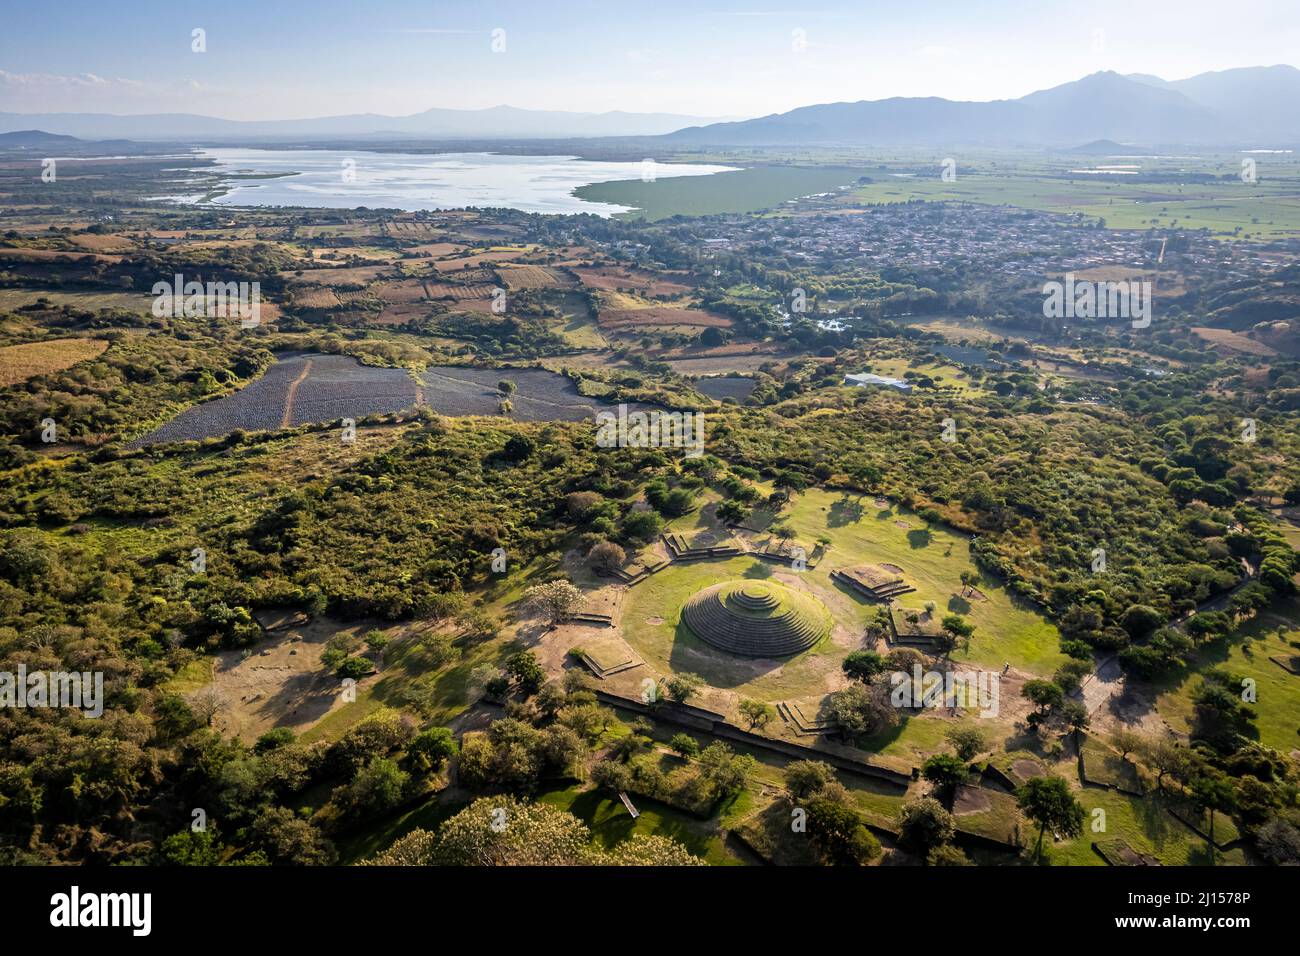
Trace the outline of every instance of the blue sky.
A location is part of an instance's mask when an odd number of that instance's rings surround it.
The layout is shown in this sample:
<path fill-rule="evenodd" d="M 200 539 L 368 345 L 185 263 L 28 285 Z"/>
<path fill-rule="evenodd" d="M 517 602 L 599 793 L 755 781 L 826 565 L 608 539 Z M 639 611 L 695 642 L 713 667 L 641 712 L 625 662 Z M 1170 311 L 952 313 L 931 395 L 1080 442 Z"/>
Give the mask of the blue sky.
<path fill-rule="evenodd" d="M 1015 97 L 1102 69 L 1154 73 L 1173 80 L 1205 70 L 1300 61 L 1300 1 L 1254 0 L 1239 4 L 1202 0 L 857 0 L 773 0 L 659 0 L 652 2 L 565 0 L 214 0 L 210 3 L 80 0 L 48 4 L 0 0 L 0 111 L 195 112 L 240 119 L 307 117 L 351 112 L 410 113 L 433 107 L 480 108 L 504 103 L 525 108 L 686 113 L 709 117 L 762 115 L 812 103 L 903 95 L 974 99 Z M 206 30 L 207 52 L 191 52 L 191 32 Z M 505 52 L 492 52 L 492 30 L 504 30 Z"/>

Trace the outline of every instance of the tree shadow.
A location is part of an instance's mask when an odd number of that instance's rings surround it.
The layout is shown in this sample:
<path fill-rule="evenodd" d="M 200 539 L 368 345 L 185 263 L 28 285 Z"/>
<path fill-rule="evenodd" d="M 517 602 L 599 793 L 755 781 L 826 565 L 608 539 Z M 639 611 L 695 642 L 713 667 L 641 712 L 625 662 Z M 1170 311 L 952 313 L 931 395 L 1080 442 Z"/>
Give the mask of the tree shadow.
<path fill-rule="evenodd" d="M 966 614 L 970 612 L 972 608 L 971 603 L 966 599 L 958 595 L 952 595 L 947 604 L 948 610 L 954 613 L 962 614 Z"/>
<path fill-rule="evenodd" d="M 832 503 L 828 514 L 827 525 L 831 528 L 836 528 L 858 523 L 862 520 L 865 514 L 865 510 L 860 497 L 856 500 L 850 499 L 848 495 L 844 496 Z"/>
<path fill-rule="evenodd" d="M 710 644 L 696 636 L 684 622 L 679 622 L 674 632 L 673 643 L 668 660 L 670 666 L 675 673 L 689 672 L 697 674 L 710 686 L 721 689 L 728 689 L 744 685 L 780 668 L 800 655 L 798 654 L 777 658 L 755 658 L 736 655 Z"/>
<path fill-rule="evenodd" d="M 928 528 L 911 530 L 906 535 L 909 545 L 914 549 L 919 549 L 927 547 L 932 543 L 933 536 L 931 532 Z"/>

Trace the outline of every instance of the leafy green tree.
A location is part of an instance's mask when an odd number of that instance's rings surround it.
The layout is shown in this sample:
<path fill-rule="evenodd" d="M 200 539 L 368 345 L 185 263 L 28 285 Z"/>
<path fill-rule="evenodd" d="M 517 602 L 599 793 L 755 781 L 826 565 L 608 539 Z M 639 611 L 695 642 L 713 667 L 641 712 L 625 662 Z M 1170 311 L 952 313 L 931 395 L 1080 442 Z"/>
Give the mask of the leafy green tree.
<path fill-rule="evenodd" d="M 751 730 L 766 726 L 776 715 L 775 709 L 769 704 L 757 700 L 745 699 L 740 702 L 739 707 L 740 714 L 746 721 Z"/>
<path fill-rule="evenodd" d="M 839 725 L 843 734 L 849 738 L 861 738 L 897 725 L 900 719 L 898 709 L 890 702 L 890 689 L 883 683 L 868 685 L 856 683 L 843 690 L 831 694 L 826 706 L 831 716 Z"/>
<path fill-rule="evenodd" d="M 1060 686 L 1051 681 L 1039 679 L 1031 679 L 1022 686 L 1021 695 L 1035 704 L 1040 715 L 1045 715 L 1052 709 L 1060 706 L 1064 699 L 1064 692 Z"/>
<path fill-rule="evenodd" d="M 1032 777 L 1016 791 L 1017 802 L 1024 815 L 1039 827 L 1035 856 L 1041 860 L 1044 831 L 1049 827 L 1055 832 L 1068 839 L 1081 834 L 1086 814 L 1084 808 L 1073 795 L 1066 780 L 1058 776 Z"/>
<path fill-rule="evenodd" d="M 530 696 L 540 690 L 545 680 L 545 673 L 532 652 L 525 650 L 516 653 L 507 658 L 504 667 L 505 671 L 520 687 L 526 695 Z"/>
<path fill-rule="evenodd" d="M 882 853 L 879 843 L 866 827 L 858 813 L 842 804 L 826 799 L 815 799 L 809 803 L 807 820 L 809 837 L 824 861 L 835 866 L 864 866 Z"/>
<path fill-rule="evenodd" d="M 902 809 L 899 820 L 899 844 L 925 856 L 933 848 L 951 842 L 955 834 L 955 824 L 952 816 L 939 801 L 927 797 L 908 802 Z"/>
<path fill-rule="evenodd" d="M 353 813 L 366 815 L 384 813 L 398 806 L 404 798 L 411 776 L 400 768 L 396 761 L 383 757 L 377 757 L 358 773 L 344 795 L 344 802 Z"/>
<path fill-rule="evenodd" d="M 860 650 L 851 653 L 844 659 L 841 666 L 843 671 L 850 679 L 859 681 L 865 684 L 870 683 L 878 676 L 889 668 L 884 658 L 872 651 Z"/>
<path fill-rule="evenodd" d="M 787 790 L 795 800 L 803 800 L 820 792 L 835 779 L 834 769 L 824 761 L 798 760 L 792 762 L 785 767 L 783 774 Z"/>
<path fill-rule="evenodd" d="M 613 760 L 600 760 L 593 765 L 590 771 L 590 780 L 597 786 L 618 793 L 627 791 L 631 781 L 631 772 L 627 765 Z"/>
<path fill-rule="evenodd" d="M 452 731 L 445 727 L 431 727 L 416 735 L 407 748 L 407 755 L 413 765 L 426 772 L 437 772 L 447 760 L 455 756 L 459 749 Z"/>
<path fill-rule="evenodd" d="M 190 828 L 168 836 L 163 842 L 160 854 L 164 864 L 179 866 L 214 866 L 220 864 L 221 848 L 214 830 L 208 829 L 196 832 Z"/>
<path fill-rule="evenodd" d="M 736 755 L 729 746 L 719 740 L 701 751 L 698 761 L 700 775 L 713 792 L 720 796 L 732 796 L 745 788 L 757 764 L 756 760 L 750 755 Z"/>
<path fill-rule="evenodd" d="M 956 787 L 965 781 L 969 773 L 969 769 L 965 762 L 955 756 L 946 754 L 938 754 L 928 758 L 922 765 L 922 776 L 935 785 L 940 792 L 950 795 Z"/>
<path fill-rule="evenodd" d="M 933 848 L 927 853 L 926 861 L 928 866 L 969 866 L 973 865 L 970 860 L 961 849 L 951 844 L 944 844 Z"/>
<path fill-rule="evenodd" d="M 680 672 L 672 675 L 664 681 L 664 688 L 670 699 L 679 704 L 684 704 L 690 697 L 695 696 L 705 684 L 704 679 L 690 672 Z"/>
<path fill-rule="evenodd" d="M 958 758 L 964 762 L 968 762 L 987 749 L 987 742 L 985 734 L 979 729 L 971 727 L 969 728 L 955 728 L 948 731 L 945 736 L 948 742 L 953 746 Z"/>
<path fill-rule="evenodd" d="M 700 745 L 696 739 L 685 733 L 676 733 L 669 739 L 669 747 L 684 758 L 693 758 L 700 753 Z"/>
<path fill-rule="evenodd" d="M 1208 814 L 1208 825 L 1207 848 L 1210 866 L 1214 865 L 1215 853 L 1214 833 L 1216 812 L 1229 813 L 1235 808 L 1235 792 L 1231 780 L 1222 772 L 1206 767 L 1191 780 L 1191 798 L 1194 806 Z"/>
<path fill-rule="evenodd" d="M 303 866 L 315 866 L 330 865 L 335 861 L 336 853 L 334 846 L 311 822 L 298 816 L 286 807 L 271 807 L 262 812 L 250 826 L 250 838 L 254 847 L 264 851 L 272 864 Z"/>
<path fill-rule="evenodd" d="M 338 677 L 345 678 L 360 679 L 373 671 L 374 667 L 372 662 L 362 657 L 349 657 L 342 661 L 335 670 Z"/>

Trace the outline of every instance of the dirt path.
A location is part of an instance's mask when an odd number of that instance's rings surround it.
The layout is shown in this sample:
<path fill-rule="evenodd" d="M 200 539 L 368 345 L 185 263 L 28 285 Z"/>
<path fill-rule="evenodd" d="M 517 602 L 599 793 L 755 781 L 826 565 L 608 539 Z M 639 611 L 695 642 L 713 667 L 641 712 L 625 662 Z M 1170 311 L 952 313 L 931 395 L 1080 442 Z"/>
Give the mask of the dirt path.
<path fill-rule="evenodd" d="M 293 409 L 297 391 L 302 382 L 308 377 L 314 361 L 310 358 L 305 361 L 303 369 L 295 380 L 289 384 L 286 396 L 284 411 L 280 425 L 281 429 L 290 427 Z"/>

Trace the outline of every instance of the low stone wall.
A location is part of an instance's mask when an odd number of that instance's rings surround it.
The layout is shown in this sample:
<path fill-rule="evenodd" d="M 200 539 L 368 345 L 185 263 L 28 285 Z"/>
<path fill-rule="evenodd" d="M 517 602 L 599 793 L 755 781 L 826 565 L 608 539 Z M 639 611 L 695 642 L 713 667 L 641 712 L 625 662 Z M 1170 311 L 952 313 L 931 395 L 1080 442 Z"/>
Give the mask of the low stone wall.
<path fill-rule="evenodd" d="M 652 707 L 638 699 L 624 697 L 598 689 L 594 692 L 601 703 L 713 734 L 717 737 L 797 759 L 819 760 L 841 770 L 873 778 L 906 789 L 915 772 L 907 773 L 873 763 L 865 758 L 858 759 L 819 748 L 759 735 L 726 722 L 722 715 L 699 708 L 667 702 Z"/>

